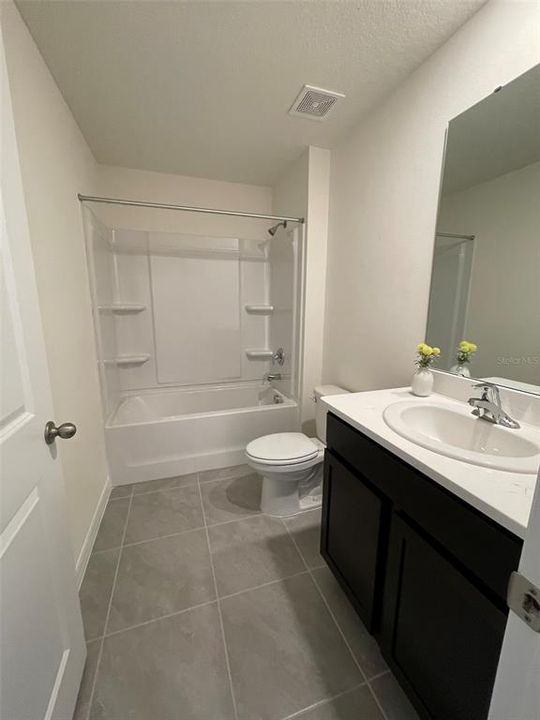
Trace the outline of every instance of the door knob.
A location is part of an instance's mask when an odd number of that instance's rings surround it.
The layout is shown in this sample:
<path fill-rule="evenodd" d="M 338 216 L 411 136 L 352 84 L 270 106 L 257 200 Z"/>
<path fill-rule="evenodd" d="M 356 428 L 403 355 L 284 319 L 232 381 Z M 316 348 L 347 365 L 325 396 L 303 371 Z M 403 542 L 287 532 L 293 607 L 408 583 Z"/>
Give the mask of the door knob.
<path fill-rule="evenodd" d="M 57 427 L 53 421 L 48 421 L 45 426 L 44 435 L 45 442 L 49 445 L 53 443 L 57 437 L 64 439 L 70 439 L 76 434 L 77 428 L 73 423 L 67 422 L 58 426 Z"/>

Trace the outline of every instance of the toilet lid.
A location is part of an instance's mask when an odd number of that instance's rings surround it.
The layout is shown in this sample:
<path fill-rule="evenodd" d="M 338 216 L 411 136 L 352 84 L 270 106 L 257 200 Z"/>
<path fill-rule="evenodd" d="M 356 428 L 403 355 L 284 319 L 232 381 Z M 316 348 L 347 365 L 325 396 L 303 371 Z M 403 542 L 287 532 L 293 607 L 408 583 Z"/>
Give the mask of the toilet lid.
<path fill-rule="evenodd" d="M 246 452 L 249 456 L 262 462 L 274 463 L 272 464 L 306 461 L 315 457 L 318 453 L 318 448 L 312 440 L 302 433 L 287 432 L 289 433 L 279 433 L 263 436 L 252 441 L 246 446 Z"/>

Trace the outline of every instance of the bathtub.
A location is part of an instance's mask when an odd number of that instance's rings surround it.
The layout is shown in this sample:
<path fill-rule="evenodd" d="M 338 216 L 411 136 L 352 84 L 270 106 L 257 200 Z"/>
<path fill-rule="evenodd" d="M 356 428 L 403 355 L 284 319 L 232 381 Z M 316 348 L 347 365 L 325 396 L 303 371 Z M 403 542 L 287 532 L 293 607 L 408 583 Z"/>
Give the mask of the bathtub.
<path fill-rule="evenodd" d="M 260 384 L 216 387 L 201 389 L 152 391 L 124 397 L 106 424 L 105 431 L 112 486 L 167 477 L 243 463 L 245 445 L 257 436 L 278 432 L 295 431 L 299 429 L 298 404 L 272 388 L 262 389 Z"/>

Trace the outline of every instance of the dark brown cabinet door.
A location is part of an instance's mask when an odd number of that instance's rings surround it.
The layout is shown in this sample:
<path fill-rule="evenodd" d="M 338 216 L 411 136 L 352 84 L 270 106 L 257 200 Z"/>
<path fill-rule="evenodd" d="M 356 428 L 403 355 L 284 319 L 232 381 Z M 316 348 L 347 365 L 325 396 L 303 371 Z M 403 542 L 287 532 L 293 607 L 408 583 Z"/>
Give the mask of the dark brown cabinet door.
<path fill-rule="evenodd" d="M 321 548 L 322 554 L 368 628 L 373 631 L 379 619 L 380 597 L 384 575 L 385 531 L 388 527 L 389 505 L 362 477 L 346 468 L 331 452 L 327 452 L 325 462 Z"/>
<path fill-rule="evenodd" d="M 484 720 L 487 715 L 506 622 L 506 613 L 485 596 L 477 584 L 459 569 L 442 549 L 438 549 L 403 518 L 393 515 L 390 539 L 382 627 L 382 645 L 387 660 L 424 717 L 436 720 Z"/>

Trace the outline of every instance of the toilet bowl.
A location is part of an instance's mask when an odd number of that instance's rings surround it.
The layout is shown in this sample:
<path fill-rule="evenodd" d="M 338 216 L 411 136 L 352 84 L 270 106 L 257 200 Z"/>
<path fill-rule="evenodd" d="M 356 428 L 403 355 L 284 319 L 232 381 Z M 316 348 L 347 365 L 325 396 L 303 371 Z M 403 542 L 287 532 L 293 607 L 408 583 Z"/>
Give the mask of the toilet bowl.
<path fill-rule="evenodd" d="M 261 501 L 261 509 L 264 513 L 279 517 L 285 517 L 293 515 L 308 507 L 316 507 L 320 502 L 326 431 L 326 412 L 320 404 L 320 398 L 329 395 L 343 394 L 347 391 L 337 386 L 328 385 L 315 387 L 317 438 L 310 438 L 305 434 L 297 432 L 277 433 L 260 437 L 250 442 L 247 446 L 245 452 L 247 464 L 263 477 Z"/>

